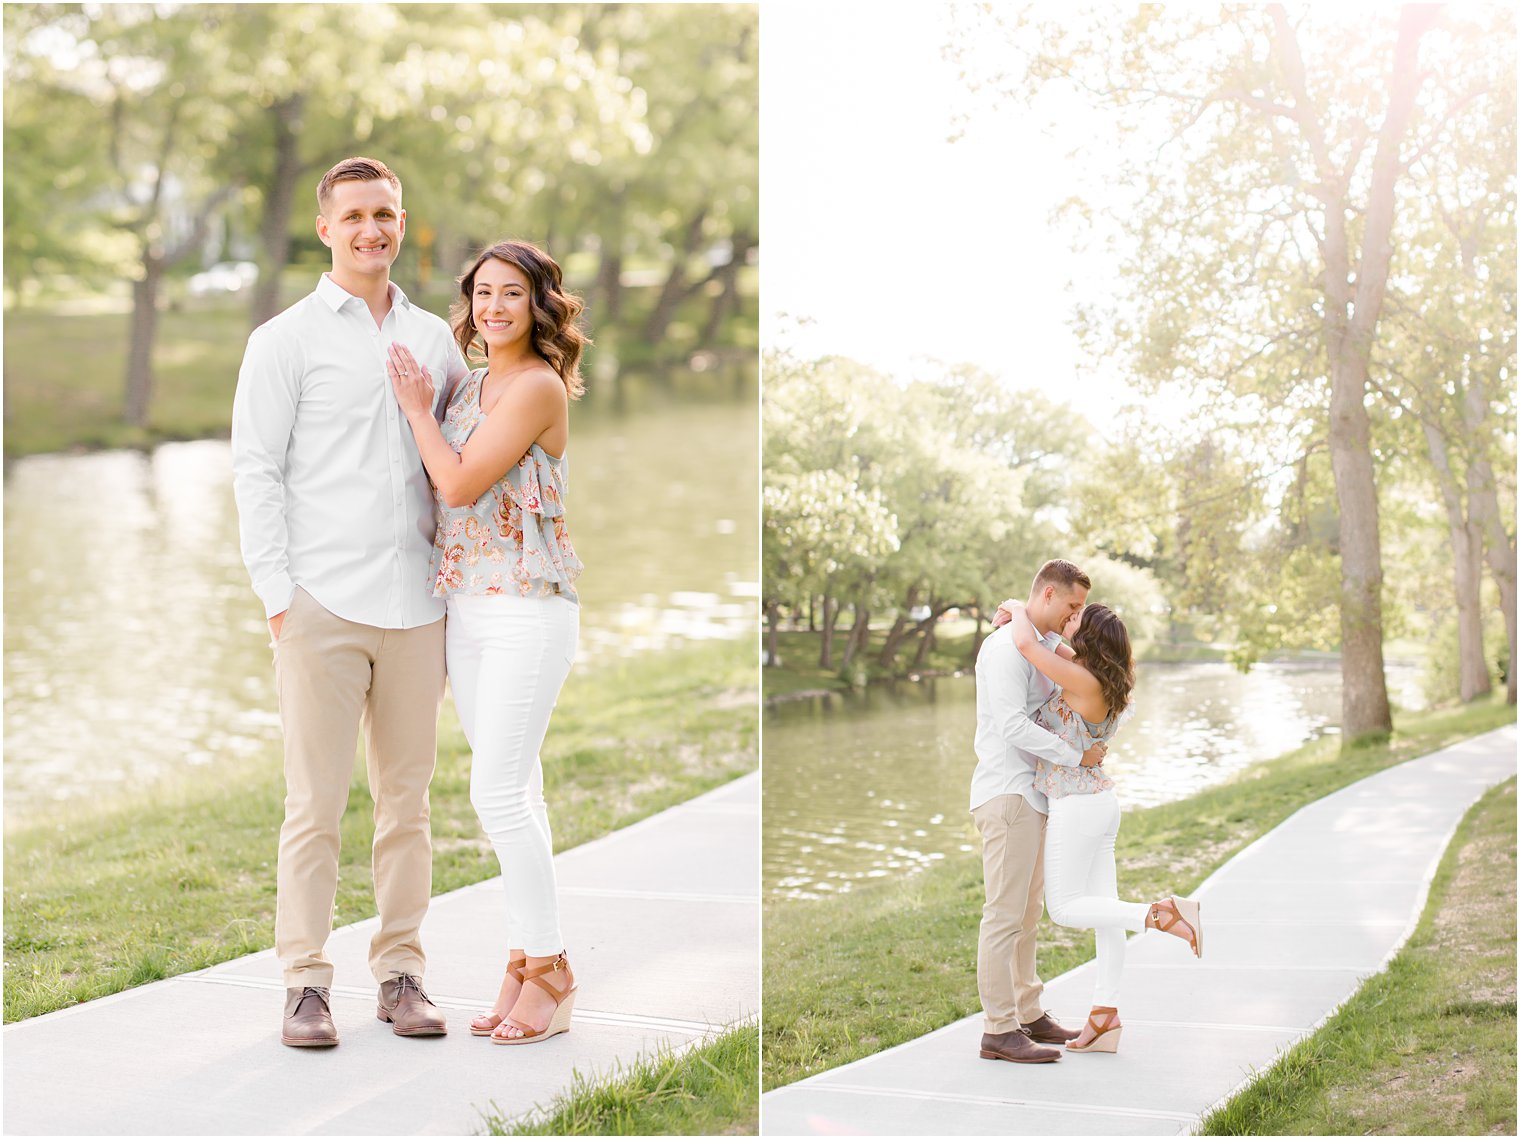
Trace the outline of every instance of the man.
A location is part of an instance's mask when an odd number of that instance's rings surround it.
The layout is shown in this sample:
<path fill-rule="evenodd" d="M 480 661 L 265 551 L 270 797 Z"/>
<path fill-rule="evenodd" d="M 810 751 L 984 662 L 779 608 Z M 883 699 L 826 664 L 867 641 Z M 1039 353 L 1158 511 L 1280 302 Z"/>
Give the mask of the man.
<path fill-rule="evenodd" d="M 1105 750 L 1100 743 L 1082 754 L 1033 721 L 1030 715 L 1054 694 L 1056 687 L 1022 657 L 1005 625 L 991 632 L 979 649 L 976 665 L 977 725 L 974 746 L 978 758 L 971 785 L 970 807 L 983 842 L 985 901 L 978 948 L 978 987 L 986 1018 L 979 1056 L 1021 1063 L 1057 1061 L 1061 1052 L 1040 1044 L 1062 1044 L 1080 1034 L 1062 1027 L 1040 1008 L 1043 987 L 1035 971 L 1035 931 L 1043 906 L 1043 841 L 1048 807 L 1045 795 L 1033 786 L 1035 757 L 1063 765 L 1100 764 Z M 1042 567 L 1034 579 L 1026 605 L 1027 615 L 1049 648 L 1061 643 L 1057 630 L 1084 605 L 1091 581 L 1071 561 L 1051 560 Z"/>
<path fill-rule="evenodd" d="M 361 721 L 375 818 L 373 871 L 380 926 L 371 942 L 369 964 L 380 986 L 378 1016 L 402 1036 L 442 1035 L 447 1023 L 420 985 L 425 961 L 418 934 L 432 892 L 428 789 L 435 762 L 436 722 L 444 685 L 444 606 L 429 590 L 429 563 L 434 530 L 432 493 L 406 420 L 398 408 L 384 363 L 392 340 L 404 343 L 434 380 L 436 414 L 467 369 L 445 322 L 413 306 L 389 276 L 407 227 L 399 178 L 379 161 L 352 157 L 331 168 L 318 185 L 317 234 L 331 250 L 332 266 L 311 294 L 251 333 L 239 376 L 232 420 L 234 483 L 243 556 L 270 626 L 285 753 L 286 801 L 278 851 L 276 943 L 287 989 L 281 1039 L 286 1046 L 323 1047 L 339 1042 L 329 1005 L 333 968 L 323 949 L 332 929 L 340 832 Z"/>

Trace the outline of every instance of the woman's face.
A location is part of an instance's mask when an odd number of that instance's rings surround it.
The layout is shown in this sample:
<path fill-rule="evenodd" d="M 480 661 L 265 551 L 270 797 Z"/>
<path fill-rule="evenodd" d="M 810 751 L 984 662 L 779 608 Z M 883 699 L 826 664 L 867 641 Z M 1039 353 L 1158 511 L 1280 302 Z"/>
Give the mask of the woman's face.
<path fill-rule="evenodd" d="M 472 313 L 475 326 L 491 352 L 511 348 L 532 335 L 531 283 L 522 269 L 493 257 L 486 260 L 475 273 L 472 301 Z"/>
<path fill-rule="evenodd" d="M 1069 642 L 1073 640 L 1081 624 L 1082 613 L 1085 611 L 1085 607 L 1072 613 L 1063 625 L 1060 631 L 1062 636 Z"/>

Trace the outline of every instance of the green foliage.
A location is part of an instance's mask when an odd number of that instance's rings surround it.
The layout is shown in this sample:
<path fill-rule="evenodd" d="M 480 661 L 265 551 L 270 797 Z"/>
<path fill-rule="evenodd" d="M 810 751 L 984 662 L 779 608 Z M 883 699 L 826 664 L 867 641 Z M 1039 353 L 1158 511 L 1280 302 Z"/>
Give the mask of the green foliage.
<path fill-rule="evenodd" d="M 1028 392 L 1013 392 L 992 377 L 969 366 L 932 365 L 923 377 L 904 383 L 848 359 L 798 360 L 785 352 L 766 356 L 764 570 L 767 610 L 777 622 L 782 606 L 805 610 L 812 598 L 866 612 L 895 611 L 905 625 L 907 611 L 921 603 L 937 615 L 955 609 L 987 613 L 1009 594 L 1021 595 L 1042 561 L 1059 554 L 1081 557 L 1092 545 L 1063 526 L 1073 483 L 1085 460 L 1083 425 L 1070 409 Z M 1149 616 L 1158 602 L 1142 568 L 1128 567 L 1114 596 L 1126 595 Z M 882 667 L 889 670 L 902 643 L 902 627 L 883 647 Z"/>
<path fill-rule="evenodd" d="M 757 345 L 755 260 L 758 243 L 758 15 L 750 5 L 300 5 L 7 5 L 5 15 L 5 279 L 8 305 L 62 298 L 121 304 L 129 280 L 188 274 L 215 260 L 253 258 L 261 264 L 253 323 L 276 312 L 276 290 L 263 288 L 292 258 L 322 265 L 328 257 L 313 233 L 315 182 L 330 164 L 358 152 L 382 157 L 401 175 L 411 225 L 393 276 L 416 297 L 451 279 L 479 246 L 512 235 L 546 243 L 590 302 L 593 378 L 610 382 L 622 367 L 694 362 L 717 383 L 729 371 L 714 364 L 750 360 Z M 143 393 L 151 365 L 139 363 L 135 391 Z M 141 316 L 154 301 L 147 290 L 133 298 Z"/>
<path fill-rule="evenodd" d="M 1430 632 L 1433 601 L 1408 584 L 1439 557 L 1453 597 L 1451 541 L 1429 509 L 1433 500 L 1472 522 L 1495 580 L 1514 582 L 1515 87 L 1513 15 L 1493 8 L 1441 9 L 1391 8 L 1370 20 L 1320 8 L 1290 17 L 1278 6 L 1056 9 L 959 4 L 948 55 L 962 70 L 972 105 L 1007 97 L 1043 116 L 1071 95 L 1103 114 L 1086 118 L 1091 179 L 1105 190 L 1067 209 L 1083 240 L 1114 249 L 1120 267 L 1109 294 L 1088 296 L 1078 311 L 1079 332 L 1093 358 L 1121 359 L 1135 382 L 1177 414 L 1120 423 L 1118 444 L 1100 452 L 1080 487 L 1077 529 L 1114 557 L 1153 570 L 1181 617 L 1216 616 L 1244 664 L 1273 648 L 1337 645 L 1338 604 L 1360 591 L 1337 580 L 1343 559 L 1386 584 L 1388 630 Z M 1397 513 L 1380 525 L 1383 565 L 1364 534 L 1342 549 L 1339 494 Z M 1332 381 L 1370 410 L 1372 438 L 1364 443 L 1328 417 Z M 1370 457 L 1378 485 L 1361 498 L 1363 476 L 1332 472 L 1326 444 Z M 1402 35 L 1417 43 L 1418 70 L 1395 68 L 1392 49 Z M 1408 127 L 1394 126 L 1401 82 L 1415 92 Z M 1362 353 L 1369 395 L 1346 362 Z M 1367 237 L 1391 216 L 1387 239 Z"/>

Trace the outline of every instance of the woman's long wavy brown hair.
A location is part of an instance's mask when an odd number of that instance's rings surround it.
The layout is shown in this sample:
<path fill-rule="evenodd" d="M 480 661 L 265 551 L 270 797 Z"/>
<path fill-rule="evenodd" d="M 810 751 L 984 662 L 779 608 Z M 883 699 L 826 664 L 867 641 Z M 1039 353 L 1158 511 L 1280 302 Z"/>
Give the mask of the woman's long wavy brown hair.
<path fill-rule="evenodd" d="M 1091 672 L 1098 681 L 1110 714 L 1116 714 L 1128 706 L 1130 694 L 1135 684 L 1135 670 L 1131 644 L 1125 624 L 1111 609 L 1101 604 L 1090 604 L 1083 609 L 1078 628 L 1071 641 L 1076 661 Z"/>
<path fill-rule="evenodd" d="M 578 368 L 584 348 L 592 342 L 575 323 L 586 306 L 579 296 L 564 290 L 561 267 L 545 251 L 526 241 L 505 240 L 485 248 L 459 280 L 459 295 L 451 309 L 450 322 L 454 337 L 468 361 L 484 361 L 488 352 L 474 324 L 472 300 L 476 274 L 489 258 L 519 267 L 531 283 L 530 308 L 533 320 L 532 347 L 559 374 L 571 399 L 579 398 L 585 390 Z"/>

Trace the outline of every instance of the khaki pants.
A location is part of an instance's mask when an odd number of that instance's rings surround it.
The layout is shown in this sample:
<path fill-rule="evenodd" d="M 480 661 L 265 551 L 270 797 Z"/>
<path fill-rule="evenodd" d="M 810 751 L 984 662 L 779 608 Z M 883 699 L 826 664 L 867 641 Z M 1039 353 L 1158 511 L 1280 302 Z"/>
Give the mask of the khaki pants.
<path fill-rule="evenodd" d="M 380 923 L 370 945 L 369 965 L 379 982 L 401 974 L 423 975 L 425 961 L 418 932 L 432 893 L 428 786 L 435 766 L 437 718 L 444 686 L 444 620 L 408 630 L 384 629 L 347 621 L 332 614 L 298 588 L 288 609 L 275 650 L 275 673 L 285 745 L 286 817 L 280 833 L 277 875 L 276 953 L 284 965 L 285 986 L 332 986 L 333 966 L 323 950 L 331 932 L 339 862 L 340 824 L 346 805 L 360 723 L 365 733 L 369 789 L 374 802 L 373 878 Z"/>
<path fill-rule="evenodd" d="M 1013 1031 L 1040 1018 L 1043 985 L 1036 973 L 1036 928 L 1042 913 L 1044 835 L 1046 820 L 1021 794 L 998 795 L 971 812 L 983 843 L 985 902 L 979 937 L 977 966 L 978 988 L 986 1019 L 985 1031 L 992 1034 Z"/>

